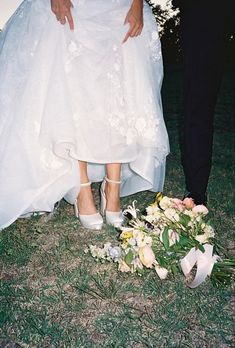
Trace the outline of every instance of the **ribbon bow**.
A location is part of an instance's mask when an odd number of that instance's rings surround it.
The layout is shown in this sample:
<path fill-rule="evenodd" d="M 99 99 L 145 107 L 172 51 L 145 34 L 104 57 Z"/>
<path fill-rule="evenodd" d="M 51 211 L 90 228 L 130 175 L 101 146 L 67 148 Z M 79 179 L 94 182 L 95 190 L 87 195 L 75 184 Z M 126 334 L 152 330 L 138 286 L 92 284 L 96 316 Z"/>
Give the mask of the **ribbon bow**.
<path fill-rule="evenodd" d="M 201 284 L 206 278 L 208 276 L 211 274 L 213 267 L 215 263 L 219 257 L 218 255 L 213 255 L 213 246 L 209 244 L 204 244 L 203 246 L 205 250 L 204 252 L 200 251 L 200 250 L 195 248 L 195 247 L 191 249 L 187 255 L 181 260 L 181 267 L 183 272 L 185 276 L 188 276 L 190 273 L 195 264 L 197 264 L 197 270 L 196 275 L 194 279 L 188 286 L 191 288 L 195 288 Z"/>

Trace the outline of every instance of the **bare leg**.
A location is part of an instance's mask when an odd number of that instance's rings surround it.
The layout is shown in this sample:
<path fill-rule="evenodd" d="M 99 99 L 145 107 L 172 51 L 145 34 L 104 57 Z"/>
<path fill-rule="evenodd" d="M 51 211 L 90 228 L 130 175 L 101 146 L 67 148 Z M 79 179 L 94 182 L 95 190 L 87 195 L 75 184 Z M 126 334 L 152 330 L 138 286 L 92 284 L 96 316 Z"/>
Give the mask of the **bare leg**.
<path fill-rule="evenodd" d="M 112 183 L 107 182 L 106 185 L 105 189 L 105 193 L 107 198 L 107 205 L 106 209 L 112 212 L 116 212 L 120 211 L 120 185 Z M 121 168 L 121 164 L 117 163 L 113 163 L 111 164 L 107 164 L 106 167 L 106 174 L 109 180 L 110 179 L 116 181 L 120 181 Z"/>
<path fill-rule="evenodd" d="M 97 213 L 92 193 L 91 188 L 90 186 L 84 186 L 86 187 L 81 187 L 80 190 L 77 200 L 78 208 L 80 214 L 85 215 L 89 215 Z M 78 161 L 79 166 L 80 170 L 80 179 L 81 183 L 85 183 L 89 182 L 89 180 L 87 172 L 87 163 L 82 161 Z"/>

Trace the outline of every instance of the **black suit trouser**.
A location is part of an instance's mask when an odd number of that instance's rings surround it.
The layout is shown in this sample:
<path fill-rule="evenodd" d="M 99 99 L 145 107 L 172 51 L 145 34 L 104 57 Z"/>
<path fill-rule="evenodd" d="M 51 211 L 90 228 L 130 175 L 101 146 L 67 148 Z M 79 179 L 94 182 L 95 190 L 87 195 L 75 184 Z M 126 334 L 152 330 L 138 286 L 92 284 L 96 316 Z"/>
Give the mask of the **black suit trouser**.
<path fill-rule="evenodd" d="M 199 1 L 192 1 L 189 6 L 182 6 L 181 11 L 182 47 L 183 51 L 184 73 L 184 100 L 183 121 L 182 154 L 182 163 L 185 175 L 186 185 L 186 189 L 198 197 L 203 197 L 206 192 L 211 168 L 212 156 L 213 132 L 213 126 L 215 107 L 222 76 L 225 38 L 227 33 L 227 24 L 231 17 L 231 11 L 233 6 L 226 7 L 226 1 L 221 5 L 220 1 Z M 227 2 L 232 5 L 232 0 Z"/>

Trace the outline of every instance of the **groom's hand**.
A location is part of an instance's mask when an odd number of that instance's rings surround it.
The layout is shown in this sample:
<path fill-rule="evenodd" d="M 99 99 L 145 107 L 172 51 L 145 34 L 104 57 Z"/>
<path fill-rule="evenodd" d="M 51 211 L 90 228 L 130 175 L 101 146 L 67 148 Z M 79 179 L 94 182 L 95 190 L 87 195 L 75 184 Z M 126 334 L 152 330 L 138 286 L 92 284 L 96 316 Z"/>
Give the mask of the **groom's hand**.
<path fill-rule="evenodd" d="M 71 9 L 73 6 L 71 0 L 51 0 L 51 7 L 52 11 L 55 15 L 57 19 L 60 23 L 64 25 L 66 22 L 67 21 L 71 30 L 74 30 L 74 23 L 71 11 Z"/>
<path fill-rule="evenodd" d="M 140 35 L 142 31 L 143 27 L 143 0 L 133 0 L 131 7 L 126 16 L 124 24 L 130 23 L 129 24 L 129 29 L 123 41 L 124 44 L 129 38 L 130 37 L 134 37 Z"/>

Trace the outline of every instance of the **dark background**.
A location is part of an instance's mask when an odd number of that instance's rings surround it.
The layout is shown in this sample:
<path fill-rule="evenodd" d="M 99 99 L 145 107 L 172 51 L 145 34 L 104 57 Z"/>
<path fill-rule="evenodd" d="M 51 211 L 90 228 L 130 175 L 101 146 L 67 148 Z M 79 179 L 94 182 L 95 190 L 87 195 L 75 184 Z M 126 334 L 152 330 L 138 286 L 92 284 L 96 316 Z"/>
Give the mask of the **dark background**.
<path fill-rule="evenodd" d="M 182 64 L 181 46 L 180 33 L 180 16 L 179 9 L 173 6 L 171 1 L 169 0 L 167 9 L 162 9 L 160 5 L 154 5 L 151 0 L 146 0 L 152 8 L 158 24 L 161 38 L 163 55 L 164 59 L 164 64 L 181 68 Z M 227 24 L 226 46 L 224 54 L 224 60 L 225 70 L 235 70 L 235 36 L 234 34 L 235 30 L 234 26 L 235 21 L 233 22 L 228 19 Z M 226 2 L 222 2 L 221 6 L 226 6 Z M 213 16 L 213 5 L 212 3 L 211 12 Z"/>

